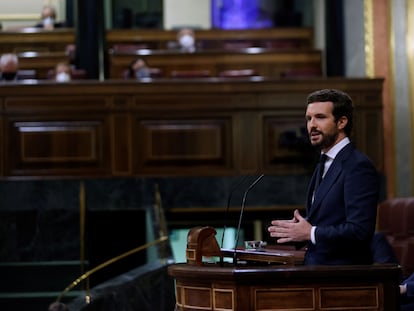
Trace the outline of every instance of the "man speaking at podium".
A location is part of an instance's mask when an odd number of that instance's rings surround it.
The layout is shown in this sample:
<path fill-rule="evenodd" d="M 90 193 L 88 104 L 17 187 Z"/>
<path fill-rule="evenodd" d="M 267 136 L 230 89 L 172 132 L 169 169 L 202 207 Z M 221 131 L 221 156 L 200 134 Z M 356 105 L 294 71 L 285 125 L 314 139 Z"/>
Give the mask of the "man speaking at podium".
<path fill-rule="evenodd" d="M 370 244 L 375 230 L 377 205 L 379 194 L 379 176 L 374 166 L 366 156 L 356 149 L 350 138 L 353 121 L 353 103 L 348 94 L 338 90 L 327 89 L 314 92 L 308 95 L 307 102 L 306 117 L 307 129 L 311 144 L 321 150 L 321 159 L 316 168 L 308 187 L 306 202 L 306 217 L 302 217 L 297 209 L 294 213 L 293 218 L 289 220 L 273 220 L 268 228 L 271 237 L 275 237 L 278 243 L 294 243 L 298 246 L 307 245 L 304 261 L 305 265 L 333 265 L 366 264 L 372 263 L 372 256 L 370 250 Z"/>

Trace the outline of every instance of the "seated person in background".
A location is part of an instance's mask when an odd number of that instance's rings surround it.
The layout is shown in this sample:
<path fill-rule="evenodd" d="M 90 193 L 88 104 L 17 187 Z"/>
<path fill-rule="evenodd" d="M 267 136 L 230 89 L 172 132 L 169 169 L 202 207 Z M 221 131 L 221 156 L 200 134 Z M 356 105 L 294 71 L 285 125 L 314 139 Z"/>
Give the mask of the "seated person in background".
<path fill-rule="evenodd" d="M 3 54 L 0 58 L 0 75 L 1 73 L 0 80 L 3 81 L 14 81 L 18 79 L 17 72 L 18 74 L 19 65 L 19 61 L 17 55 L 12 53 L 7 53 L 9 54 Z"/>
<path fill-rule="evenodd" d="M 128 68 L 128 74 L 127 79 L 134 79 L 134 78 L 138 79 L 145 78 L 149 78 L 150 76 L 150 72 L 149 67 L 147 63 L 144 59 L 140 58 L 138 58 L 131 62 L 131 63 Z"/>
<path fill-rule="evenodd" d="M 65 49 L 65 54 L 68 55 L 69 59 L 69 61 L 70 65 L 74 65 L 75 67 L 76 59 L 76 45 L 74 44 L 68 44 Z"/>
<path fill-rule="evenodd" d="M 385 235 L 380 232 L 376 232 L 372 241 L 371 248 L 373 256 L 373 260 L 374 264 L 376 263 L 383 264 L 390 263 L 395 264 L 399 264 L 397 257 L 392 247 L 389 243 Z M 414 310 L 414 274 L 413 274 L 399 284 L 400 300 L 400 311 L 410 311 Z"/>
<path fill-rule="evenodd" d="M 179 45 L 180 50 L 184 52 L 194 52 L 195 50 L 195 34 L 193 30 L 189 28 L 182 28 L 177 34 L 177 41 Z"/>
<path fill-rule="evenodd" d="M 52 30 L 56 28 L 62 28 L 66 26 L 63 22 L 56 22 L 57 15 L 56 10 L 53 6 L 47 5 L 45 6 L 44 6 L 41 12 L 41 22 L 36 25 L 35 27 L 50 30 Z"/>
<path fill-rule="evenodd" d="M 400 293 L 401 301 L 400 310 L 403 311 L 410 311 L 414 310 L 414 274 L 412 274 L 405 280 L 404 280 L 400 286 Z"/>
<path fill-rule="evenodd" d="M 71 69 L 69 64 L 64 62 L 59 62 L 55 67 L 55 72 L 54 77 L 56 82 L 67 82 L 71 81 Z"/>

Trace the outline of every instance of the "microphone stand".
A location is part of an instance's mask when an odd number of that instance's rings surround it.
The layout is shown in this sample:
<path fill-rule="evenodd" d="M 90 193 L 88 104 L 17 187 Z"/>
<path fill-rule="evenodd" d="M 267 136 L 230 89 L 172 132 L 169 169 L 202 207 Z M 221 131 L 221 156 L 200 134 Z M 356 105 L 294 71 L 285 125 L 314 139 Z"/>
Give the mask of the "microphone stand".
<path fill-rule="evenodd" d="M 236 237 L 235 242 L 233 257 L 233 264 L 236 265 L 237 263 L 237 247 L 239 239 L 239 236 L 241 228 L 241 224 L 246 200 L 248 192 L 264 177 L 264 174 L 262 174 L 257 178 L 255 179 L 253 183 L 250 184 L 250 185 L 245 192 L 243 198 L 241 208 L 238 225 L 236 233 Z"/>
<path fill-rule="evenodd" d="M 247 174 L 245 177 L 240 180 L 239 181 L 236 185 L 233 186 L 228 197 L 227 204 L 224 217 L 225 221 L 224 227 L 223 228 L 223 232 L 221 240 L 221 246 L 219 247 L 223 248 L 224 244 L 224 237 L 225 233 L 227 226 L 226 228 L 227 219 L 231 201 L 231 199 L 236 189 L 238 189 L 240 185 L 246 181 L 248 177 Z M 220 259 L 220 264 L 222 267 L 224 263 L 223 260 L 223 256 L 221 256 Z"/>

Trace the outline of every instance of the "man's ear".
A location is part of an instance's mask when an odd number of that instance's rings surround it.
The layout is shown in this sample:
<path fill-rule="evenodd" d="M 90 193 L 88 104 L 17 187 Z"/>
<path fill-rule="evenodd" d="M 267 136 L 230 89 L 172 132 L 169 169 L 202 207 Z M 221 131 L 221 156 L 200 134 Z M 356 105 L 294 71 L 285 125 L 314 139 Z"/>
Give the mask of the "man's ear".
<path fill-rule="evenodd" d="M 340 117 L 337 123 L 338 127 L 338 129 L 344 129 L 346 126 L 348 122 L 348 120 L 346 116 L 341 116 L 343 117 Z"/>

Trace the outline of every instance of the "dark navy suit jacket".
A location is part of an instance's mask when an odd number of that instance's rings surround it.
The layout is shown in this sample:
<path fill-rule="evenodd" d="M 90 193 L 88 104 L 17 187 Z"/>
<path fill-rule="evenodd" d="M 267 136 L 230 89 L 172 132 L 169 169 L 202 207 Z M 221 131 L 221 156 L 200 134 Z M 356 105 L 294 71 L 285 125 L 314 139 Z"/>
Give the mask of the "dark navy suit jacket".
<path fill-rule="evenodd" d="M 414 274 L 411 274 L 407 279 L 403 281 L 404 282 L 402 283 L 407 285 L 407 296 L 413 297 L 414 299 Z"/>
<path fill-rule="evenodd" d="M 411 274 L 407 279 L 402 282 L 402 283 L 407 285 L 407 294 L 402 297 L 401 306 L 401 311 L 413 311 L 414 309 L 414 274 Z"/>
<path fill-rule="evenodd" d="M 307 219 L 313 226 L 317 226 L 315 233 L 316 244 L 309 242 L 305 257 L 305 264 L 312 265 L 372 264 L 371 244 L 372 238 L 375 231 L 377 208 L 379 196 L 379 176 L 371 161 L 363 154 L 355 148 L 353 144 L 349 143 L 338 153 L 314 195 L 314 200 L 312 204 L 313 191 L 316 177 L 315 172 L 308 187 L 307 198 Z"/>

